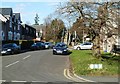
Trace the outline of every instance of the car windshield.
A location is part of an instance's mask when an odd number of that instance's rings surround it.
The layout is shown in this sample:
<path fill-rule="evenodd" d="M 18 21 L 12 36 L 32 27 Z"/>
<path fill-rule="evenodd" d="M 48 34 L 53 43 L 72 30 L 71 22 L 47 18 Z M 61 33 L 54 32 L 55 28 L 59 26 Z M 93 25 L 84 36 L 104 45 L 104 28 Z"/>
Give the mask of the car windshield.
<path fill-rule="evenodd" d="M 43 45 L 45 44 L 41 42 L 37 42 L 39 43 L 36 43 L 36 45 Z"/>
<path fill-rule="evenodd" d="M 51 43 L 45 43 L 45 45 L 49 45 Z"/>
<path fill-rule="evenodd" d="M 57 44 L 56 47 L 67 48 L 67 45 L 63 44 Z"/>
<path fill-rule="evenodd" d="M 89 42 L 87 42 L 82 45 L 91 45 L 91 43 Z"/>
<path fill-rule="evenodd" d="M 13 44 L 7 44 L 3 45 L 3 48 L 9 48 L 13 47 Z"/>

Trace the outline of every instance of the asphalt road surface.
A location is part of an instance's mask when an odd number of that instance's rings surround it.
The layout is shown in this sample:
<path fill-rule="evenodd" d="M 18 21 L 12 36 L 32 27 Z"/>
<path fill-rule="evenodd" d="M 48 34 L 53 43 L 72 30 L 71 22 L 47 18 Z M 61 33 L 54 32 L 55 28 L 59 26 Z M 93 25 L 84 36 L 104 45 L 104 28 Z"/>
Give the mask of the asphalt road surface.
<path fill-rule="evenodd" d="M 68 68 L 68 57 L 70 56 L 64 55 L 54 55 L 52 54 L 52 50 L 40 50 L 36 51 L 31 51 L 23 53 L 12 55 L 2 56 L 2 80 L 6 80 L 8 82 L 15 81 L 19 81 L 36 82 L 70 82 L 70 80 L 65 77 L 64 74 L 64 69 L 67 68 Z"/>

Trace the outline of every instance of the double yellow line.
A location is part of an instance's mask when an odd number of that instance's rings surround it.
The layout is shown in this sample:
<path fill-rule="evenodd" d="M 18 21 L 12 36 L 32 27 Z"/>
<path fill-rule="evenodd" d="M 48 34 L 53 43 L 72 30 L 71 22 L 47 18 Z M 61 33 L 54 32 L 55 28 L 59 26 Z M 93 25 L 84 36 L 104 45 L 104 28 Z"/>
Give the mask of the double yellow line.
<path fill-rule="evenodd" d="M 71 74 L 70 73 L 69 69 L 64 69 L 64 75 L 66 78 L 75 82 L 96 82 L 94 81 L 88 80 L 78 76 L 77 75 L 73 73 L 73 75 Z"/>

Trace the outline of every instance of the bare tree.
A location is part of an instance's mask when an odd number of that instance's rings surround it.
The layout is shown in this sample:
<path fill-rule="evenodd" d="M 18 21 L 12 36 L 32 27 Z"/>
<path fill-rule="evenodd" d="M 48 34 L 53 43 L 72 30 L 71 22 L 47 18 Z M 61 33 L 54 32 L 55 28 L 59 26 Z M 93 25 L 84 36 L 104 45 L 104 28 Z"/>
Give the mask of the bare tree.
<path fill-rule="evenodd" d="M 88 27 L 89 31 L 89 33 L 91 36 L 92 41 L 94 42 L 94 48 L 93 46 L 94 53 L 92 54 L 99 58 L 101 55 L 100 49 L 101 43 L 100 45 L 101 41 L 102 38 L 100 37 L 106 32 L 103 32 L 103 28 L 104 29 L 108 31 L 110 31 L 106 33 L 109 34 L 111 30 L 112 31 L 112 33 L 115 28 L 115 26 L 111 24 L 114 24 L 112 23 L 118 24 L 118 22 L 114 20 L 114 22 L 112 18 L 110 18 L 110 15 L 112 15 L 116 14 L 118 14 L 114 12 L 114 14 L 113 13 L 113 11 L 116 11 L 114 10 L 118 8 L 117 7 L 115 8 L 116 7 L 113 8 L 114 5 L 117 6 L 118 6 L 118 3 L 112 2 L 106 2 L 100 3 L 92 2 L 86 3 L 88 2 L 75 2 L 71 1 L 73 2 L 68 2 L 62 5 L 61 4 L 57 10 L 62 15 L 66 16 L 73 19 L 73 20 L 79 18 L 80 21 L 78 29 L 80 27 L 86 28 L 87 23 L 89 23 Z"/>

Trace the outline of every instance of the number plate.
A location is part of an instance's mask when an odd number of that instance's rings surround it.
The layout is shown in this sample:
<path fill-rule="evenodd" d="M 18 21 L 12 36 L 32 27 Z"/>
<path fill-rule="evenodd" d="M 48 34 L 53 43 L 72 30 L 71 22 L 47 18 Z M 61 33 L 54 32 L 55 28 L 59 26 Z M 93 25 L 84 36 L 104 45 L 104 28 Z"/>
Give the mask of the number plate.
<path fill-rule="evenodd" d="M 57 51 L 57 53 L 62 53 L 62 51 Z"/>
<path fill-rule="evenodd" d="M 1 51 L 2 54 L 7 52 L 5 51 Z"/>

